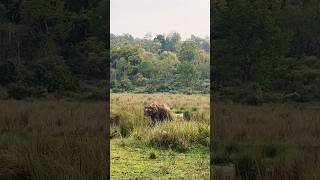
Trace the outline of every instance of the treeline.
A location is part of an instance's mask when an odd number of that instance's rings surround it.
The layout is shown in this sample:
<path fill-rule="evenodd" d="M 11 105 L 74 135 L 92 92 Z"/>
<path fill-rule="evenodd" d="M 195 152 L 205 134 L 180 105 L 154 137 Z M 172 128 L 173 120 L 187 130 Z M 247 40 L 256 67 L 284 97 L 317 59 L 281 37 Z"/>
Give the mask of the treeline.
<path fill-rule="evenodd" d="M 209 93 L 210 89 L 210 83 L 209 79 L 210 75 L 210 42 L 209 38 L 201 38 L 192 35 L 189 39 L 182 41 L 180 34 L 176 32 L 172 32 L 167 35 L 158 34 L 153 38 L 150 33 L 141 39 L 132 37 L 130 34 L 117 35 L 111 34 L 110 40 L 111 42 L 111 57 L 110 61 L 111 73 L 111 88 L 113 92 L 125 91 L 148 92 L 183 92 L 188 93 L 192 92 L 205 93 Z"/>
<path fill-rule="evenodd" d="M 255 104 L 263 102 L 279 102 L 290 101 L 301 102 L 320 101 L 320 95 L 320 5 L 320 1 L 316 0 L 213 0 L 211 5 L 212 9 L 211 23 L 212 35 L 212 67 L 213 71 L 211 76 L 216 97 L 222 99 L 230 99 L 236 102 Z"/>
<path fill-rule="evenodd" d="M 43 97 L 50 95 L 75 96 L 78 94 L 86 94 L 86 96 L 95 96 L 105 94 L 107 60 L 109 55 L 107 47 L 108 25 L 108 0 L 5 0 L 0 2 L 0 99 L 10 98 Z"/>

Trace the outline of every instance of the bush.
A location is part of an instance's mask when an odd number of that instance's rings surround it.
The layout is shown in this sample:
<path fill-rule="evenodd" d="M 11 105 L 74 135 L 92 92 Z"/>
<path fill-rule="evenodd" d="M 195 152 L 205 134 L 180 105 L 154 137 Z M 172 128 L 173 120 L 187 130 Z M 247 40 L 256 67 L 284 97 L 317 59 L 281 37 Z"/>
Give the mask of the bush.
<path fill-rule="evenodd" d="M 118 88 L 120 84 L 119 83 L 118 81 L 114 80 L 113 79 L 110 83 L 110 87 L 111 89 Z"/>
<path fill-rule="evenodd" d="M 163 84 L 158 86 L 157 85 L 156 90 L 158 92 L 169 92 L 171 90 L 170 86 Z"/>
<path fill-rule="evenodd" d="M 267 92 L 263 94 L 263 98 L 262 98 L 263 100 L 261 101 L 268 103 L 273 103 L 282 102 L 283 98 L 282 96 L 284 96 L 280 93 L 270 93 Z"/>
<path fill-rule="evenodd" d="M 118 88 L 114 88 L 113 87 L 112 92 L 115 93 L 123 92 L 123 90 Z"/>
<path fill-rule="evenodd" d="M 152 93 L 156 92 L 156 88 L 153 86 L 147 86 L 144 91 L 148 93 Z"/>
<path fill-rule="evenodd" d="M 303 102 L 303 98 L 302 97 L 299 93 L 295 92 L 294 93 L 290 93 L 285 95 L 284 98 L 285 101 L 302 102 Z"/>
<path fill-rule="evenodd" d="M 239 93 L 236 100 L 237 101 L 243 104 L 252 105 L 258 105 L 262 103 L 263 102 L 262 93 L 262 87 L 258 84 L 254 83 L 250 83 L 243 86 L 239 91 Z"/>
<path fill-rule="evenodd" d="M 258 105 L 262 103 L 262 101 L 261 97 L 256 94 L 247 94 L 243 96 L 240 96 L 240 103 L 250 105 Z"/>
<path fill-rule="evenodd" d="M 4 62 L 1 58 L 0 67 L 0 84 L 5 86 L 11 83 L 16 82 L 20 80 L 21 80 L 21 72 L 20 72 L 22 67 L 21 67 L 17 61 L 18 60 L 4 60 Z"/>
<path fill-rule="evenodd" d="M 21 99 L 31 97 L 34 91 L 34 89 L 21 84 L 10 84 L 8 87 L 8 97 L 14 99 Z"/>
<path fill-rule="evenodd" d="M 116 88 L 118 88 L 125 91 L 130 91 L 134 90 L 134 87 L 129 79 L 123 79 L 125 80 L 121 80 L 118 87 Z"/>
<path fill-rule="evenodd" d="M 36 81 L 37 85 L 38 86 L 46 88 L 48 92 L 53 92 L 70 90 L 74 91 L 76 90 L 78 86 L 78 82 L 76 80 L 72 75 L 68 68 L 64 63 L 64 60 L 59 56 L 53 56 L 51 57 L 47 57 L 43 59 L 39 59 L 37 63 L 34 66 L 34 80 Z"/>

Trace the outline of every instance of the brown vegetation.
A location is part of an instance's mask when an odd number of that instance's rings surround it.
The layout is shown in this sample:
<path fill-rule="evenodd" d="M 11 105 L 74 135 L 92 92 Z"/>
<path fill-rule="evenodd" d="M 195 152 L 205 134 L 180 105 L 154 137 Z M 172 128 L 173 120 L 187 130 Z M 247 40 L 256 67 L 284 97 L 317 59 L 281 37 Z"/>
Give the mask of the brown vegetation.
<path fill-rule="evenodd" d="M 107 165 L 105 152 L 106 148 L 106 142 L 103 134 L 106 127 L 106 117 L 105 102 L 70 102 L 62 101 L 0 101 L 0 179 L 71 179 L 103 179 L 106 175 L 106 169 Z"/>
<path fill-rule="evenodd" d="M 215 111 L 212 145 L 212 164 L 218 166 L 228 164 L 234 164 L 236 171 L 236 179 L 263 179 L 286 180 L 297 179 L 302 180 L 319 179 L 320 175 L 319 171 L 320 165 L 319 157 L 320 157 L 320 110 L 318 105 L 314 104 L 267 104 L 258 106 L 230 105 L 218 104 Z"/>

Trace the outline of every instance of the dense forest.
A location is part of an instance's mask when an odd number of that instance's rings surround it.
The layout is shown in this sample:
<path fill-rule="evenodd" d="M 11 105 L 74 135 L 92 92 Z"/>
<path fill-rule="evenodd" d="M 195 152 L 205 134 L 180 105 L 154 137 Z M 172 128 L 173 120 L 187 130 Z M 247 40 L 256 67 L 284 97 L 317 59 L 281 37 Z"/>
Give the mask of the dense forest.
<path fill-rule="evenodd" d="M 211 65 L 213 70 L 211 76 L 216 97 L 223 99 L 232 99 L 233 101 L 252 104 L 257 104 L 263 102 L 279 102 L 290 101 L 301 102 L 320 101 L 320 1 L 316 0 L 213 0 L 211 3 L 211 27 L 212 33 L 211 37 L 212 49 L 211 53 L 212 61 Z"/>
<path fill-rule="evenodd" d="M 29 97 L 46 97 L 50 95 L 57 96 L 75 96 L 80 94 L 90 97 L 99 96 L 105 94 L 106 79 L 108 52 L 108 44 L 107 39 L 109 29 L 108 24 L 109 17 L 107 12 L 109 1 L 104 0 L 2 0 L 0 2 L 0 99 L 13 98 L 19 99 Z"/>
<path fill-rule="evenodd" d="M 294 101 L 299 102 L 320 101 L 320 2 L 315 0 L 211 0 L 211 40 L 194 36 L 182 41 L 179 33 L 175 32 L 166 35 L 160 34 L 153 37 L 148 33 L 144 38 L 135 38 L 128 34 L 118 35 L 110 34 L 110 41 L 111 48 L 109 53 L 109 44 L 107 40 L 109 36 L 108 17 L 108 0 L 83 0 L 79 1 L 71 0 L 1 0 L 0 5 L 0 99 L 10 98 L 43 97 L 50 95 L 75 96 L 80 94 L 97 98 L 105 93 L 107 69 L 110 63 L 110 84 L 113 92 L 125 91 L 148 92 L 196 92 L 209 93 L 209 77 L 211 64 L 211 84 L 217 99 L 230 99 L 235 102 L 250 103 Z"/>
<path fill-rule="evenodd" d="M 180 34 L 176 32 L 172 32 L 167 35 L 159 34 L 154 37 L 149 33 L 142 39 L 132 37 L 130 34 L 117 35 L 111 34 L 110 38 L 111 44 L 110 58 L 111 76 L 111 87 L 113 92 L 125 91 L 148 92 L 183 92 L 187 93 L 194 92 L 209 93 L 210 89 L 210 58 L 209 54 L 210 50 L 210 45 L 209 38 L 204 39 L 193 35 L 185 41 L 182 42 Z"/>
<path fill-rule="evenodd" d="M 143 39 L 134 38 L 127 34 L 117 36 L 111 34 L 111 43 L 107 42 L 109 34 L 108 19 L 108 0 L 83 0 L 79 1 L 69 0 L 7 0 L 0 3 L 0 99 L 14 98 L 19 99 L 30 97 L 35 98 L 53 96 L 84 96 L 94 98 L 100 98 L 106 91 L 108 59 L 110 60 L 111 72 L 111 87 L 113 91 L 141 91 L 145 92 L 174 91 L 179 90 L 209 92 L 209 39 L 204 39 L 194 36 L 183 42 L 178 32 L 167 35 L 158 35 L 154 38 L 149 34 Z M 111 44 L 111 55 L 108 48 Z"/>

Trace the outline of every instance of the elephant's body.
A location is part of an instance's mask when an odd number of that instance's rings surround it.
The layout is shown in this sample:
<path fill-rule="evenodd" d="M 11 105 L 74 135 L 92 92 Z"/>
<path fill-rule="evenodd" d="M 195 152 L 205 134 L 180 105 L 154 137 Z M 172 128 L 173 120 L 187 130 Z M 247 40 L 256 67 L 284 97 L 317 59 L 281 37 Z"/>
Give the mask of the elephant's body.
<path fill-rule="evenodd" d="M 144 112 L 145 116 L 150 117 L 153 122 L 160 121 L 162 121 L 166 119 L 170 120 L 172 119 L 170 107 L 166 104 L 162 103 L 152 103 L 146 106 L 145 105 Z"/>

